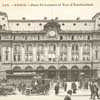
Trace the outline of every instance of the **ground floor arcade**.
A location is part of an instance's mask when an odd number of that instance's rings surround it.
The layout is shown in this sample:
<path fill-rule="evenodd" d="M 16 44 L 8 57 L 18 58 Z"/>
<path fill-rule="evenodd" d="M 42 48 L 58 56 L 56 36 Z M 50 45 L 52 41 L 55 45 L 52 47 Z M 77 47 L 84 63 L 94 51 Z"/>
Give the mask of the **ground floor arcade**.
<path fill-rule="evenodd" d="M 41 76 L 43 78 L 50 79 L 59 80 L 74 81 L 78 81 L 82 79 L 82 78 L 86 78 L 91 79 L 92 77 L 96 77 L 97 75 L 97 71 L 96 69 L 92 69 L 88 66 L 85 66 L 81 69 L 76 66 L 72 66 L 72 67 L 73 68 L 69 69 L 65 66 L 61 66 L 58 70 L 55 66 L 51 66 L 47 68 L 49 69 L 46 69 L 42 66 L 37 67 L 36 70 L 33 70 L 31 66 L 26 67 L 23 71 L 20 67 L 17 66 L 12 69 L 14 70 L 7 71 L 7 76 L 9 79 L 11 75 L 11 77 L 15 76 L 13 77 L 17 78 L 22 76 L 23 78 L 25 75 L 25 79 L 26 77 L 30 78 L 28 77 L 32 77 L 35 75 L 33 74 Z M 19 73 L 21 74 L 18 74 Z"/>

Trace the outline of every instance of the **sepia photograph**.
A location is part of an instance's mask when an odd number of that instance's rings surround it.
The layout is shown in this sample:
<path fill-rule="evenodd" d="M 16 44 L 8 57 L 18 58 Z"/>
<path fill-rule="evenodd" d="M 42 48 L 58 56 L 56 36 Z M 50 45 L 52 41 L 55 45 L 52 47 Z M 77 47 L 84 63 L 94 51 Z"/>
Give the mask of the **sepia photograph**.
<path fill-rule="evenodd" d="M 64 0 L 60 1 L 56 0 L 52 1 L 46 0 L 29 0 L 31 1 L 25 0 L 14 0 L 16 1 L 4 0 L 6 1 L 1 0 L 0 3 L 0 100 L 59 100 L 100 100 L 100 1 L 96 0 Z"/>

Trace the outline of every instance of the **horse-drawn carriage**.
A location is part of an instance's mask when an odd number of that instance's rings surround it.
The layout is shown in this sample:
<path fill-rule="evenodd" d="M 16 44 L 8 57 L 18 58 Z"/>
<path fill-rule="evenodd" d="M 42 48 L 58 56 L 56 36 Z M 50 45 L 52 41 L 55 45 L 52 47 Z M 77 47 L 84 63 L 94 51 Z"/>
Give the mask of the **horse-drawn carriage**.
<path fill-rule="evenodd" d="M 28 87 L 26 86 L 24 93 L 26 95 L 39 94 L 47 94 L 49 90 L 50 86 L 50 80 L 46 79 L 33 79 L 31 84 L 32 85 Z"/>

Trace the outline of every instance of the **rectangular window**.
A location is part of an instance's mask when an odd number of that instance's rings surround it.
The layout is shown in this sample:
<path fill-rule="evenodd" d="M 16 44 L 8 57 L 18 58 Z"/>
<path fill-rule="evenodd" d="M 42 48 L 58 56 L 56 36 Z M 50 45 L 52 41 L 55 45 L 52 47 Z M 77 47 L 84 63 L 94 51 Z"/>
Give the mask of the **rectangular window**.
<path fill-rule="evenodd" d="M 95 51 L 96 55 L 96 61 L 98 58 L 98 50 Z"/>
<path fill-rule="evenodd" d="M 14 61 L 21 61 L 21 50 L 20 45 L 16 45 L 14 46 L 13 57 Z"/>
<path fill-rule="evenodd" d="M 16 61 L 16 56 L 14 54 L 14 61 Z"/>
<path fill-rule="evenodd" d="M 5 50 L 5 61 L 8 61 L 9 60 L 9 56 L 10 50 L 9 52 L 9 47 L 6 47 Z"/>
<path fill-rule="evenodd" d="M 0 49 L 0 63 L 1 61 L 1 47 Z"/>
<path fill-rule="evenodd" d="M 6 61 L 8 61 L 8 55 L 6 55 Z"/>
<path fill-rule="evenodd" d="M 33 56 L 32 49 L 32 45 L 30 44 L 26 46 L 25 51 L 25 61 L 27 61 L 31 62 L 32 60 L 32 54 Z"/>

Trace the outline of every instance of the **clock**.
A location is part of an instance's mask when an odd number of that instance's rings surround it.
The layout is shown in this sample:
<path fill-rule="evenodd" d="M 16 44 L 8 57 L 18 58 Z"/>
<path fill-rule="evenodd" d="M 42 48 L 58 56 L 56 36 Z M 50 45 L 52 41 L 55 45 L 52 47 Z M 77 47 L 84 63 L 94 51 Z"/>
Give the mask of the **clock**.
<path fill-rule="evenodd" d="M 56 35 L 56 32 L 54 31 L 50 31 L 48 32 L 49 36 L 51 36 L 52 37 Z"/>

